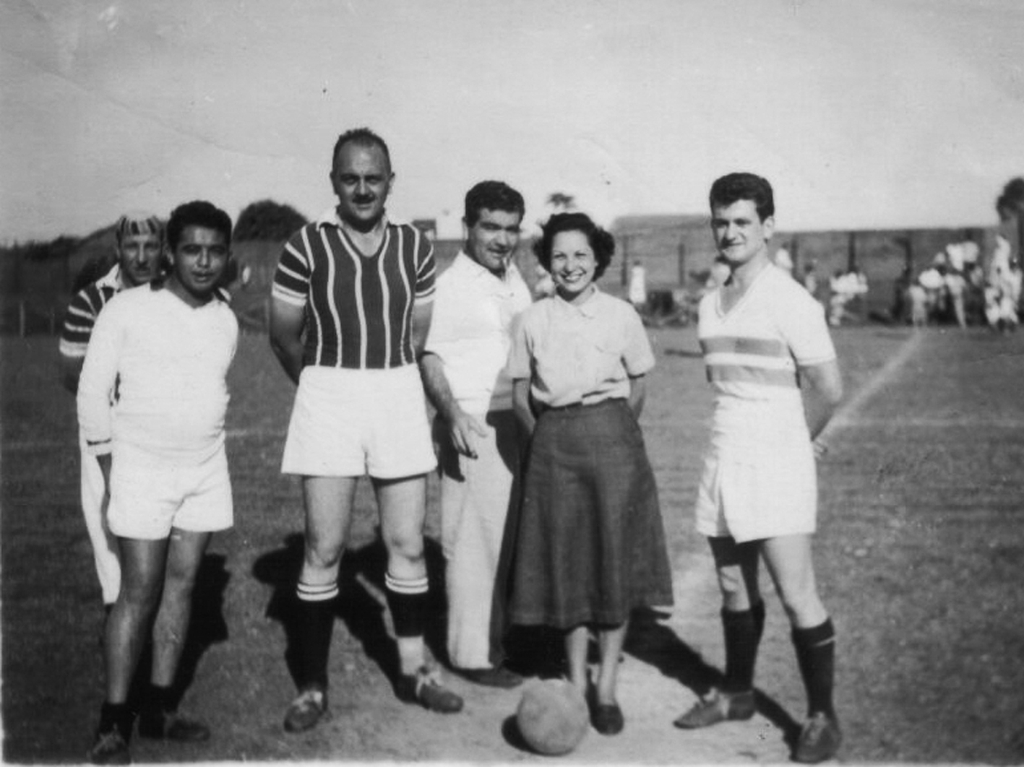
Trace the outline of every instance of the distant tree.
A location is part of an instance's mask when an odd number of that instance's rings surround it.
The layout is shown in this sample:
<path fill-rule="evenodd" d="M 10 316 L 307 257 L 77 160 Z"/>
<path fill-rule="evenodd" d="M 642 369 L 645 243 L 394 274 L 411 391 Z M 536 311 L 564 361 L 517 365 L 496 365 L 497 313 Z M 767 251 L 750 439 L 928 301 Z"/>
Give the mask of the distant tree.
<path fill-rule="evenodd" d="M 550 205 L 555 213 L 569 211 L 575 209 L 575 200 L 574 196 L 560 192 L 554 192 L 547 197 L 547 204 Z"/>
<path fill-rule="evenodd" d="M 260 240 L 279 241 L 287 240 L 296 230 L 308 223 L 306 218 L 290 206 L 267 199 L 251 203 L 239 215 L 233 234 L 234 241 Z"/>
<path fill-rule="evenodd" d="M 81 241 L 77 238 L 66 236 L 61 236 L 51 241 L 33 241 L 21 246 L 22 257 L 26 260 L 39 261 L 62 258 L 66 259 Z"/>

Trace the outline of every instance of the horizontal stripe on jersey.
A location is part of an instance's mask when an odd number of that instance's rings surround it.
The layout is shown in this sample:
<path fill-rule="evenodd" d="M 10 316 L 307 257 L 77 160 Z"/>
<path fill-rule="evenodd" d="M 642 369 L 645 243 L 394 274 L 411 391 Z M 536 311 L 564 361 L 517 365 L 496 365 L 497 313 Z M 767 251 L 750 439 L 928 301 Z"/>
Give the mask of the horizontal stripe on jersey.
<path fill-rule="evenodd" d="M 764 368 L 753 366 L 730 364 L 713 364 L 708 362 L 706 367 L 707 373 L 707 380 L 712 383 L 752 383 L 773 386 L 795 388 L 799 388 L 799 381 L 797 372 L 793 370 Z"/>
<path fill-rule="evenodd" d="M 119 290 L 118 279 L 112 278 L 114 270 L 100 279 L 86 286 L 73 297 L 68 307 L 63 324 L 59 345 L 60 354 L 70 357 L 84 357 L 98 314 L 106 304 Z"/>
<path fill-rule="evenodd" d="M 789 358 L 789 352 L 783 343 L 777 339 L 718 336 L 699 340 L 704 355 L 715 353 L 730 353 Z"/>
<path fill-rule="evenodd" d="M 414 363 L 411 334 L 412 311 L 416 301 L 431 300 L 434 292 L 435 266 L 432 244 L 417 228 L 403 224 L 386 224 L 381 248 L 373 256 L 363 256 L 338 223 L 321 219 L 302 228 L 286 244 L 275 273 L 272 293 L 275 299 L 304 308 L 306 316 L 304 364 L 355 369 L 386 369 Z"/>

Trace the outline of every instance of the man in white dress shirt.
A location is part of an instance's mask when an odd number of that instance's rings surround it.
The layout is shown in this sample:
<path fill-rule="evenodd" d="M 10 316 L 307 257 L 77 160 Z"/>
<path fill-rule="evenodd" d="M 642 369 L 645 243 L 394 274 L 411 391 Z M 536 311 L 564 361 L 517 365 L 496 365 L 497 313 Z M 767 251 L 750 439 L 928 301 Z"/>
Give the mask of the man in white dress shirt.
<path fill-rule="evenodd" d="M 512 384 L 505 370 L 514 318 L 531 303 L 530 291 L 511 260 L 518 244 L 525 202 L 519 192 L 500 181 L 483 181 L 465 195 L 465 245 L 447 271 L 438 278 L 433 319 L 421 366 L 425 388 L 438 413 L 435 428 L 441 476 L 442 544 L 445 556 L 448 603 L 447 647 L 451 664 L 466 678 L 479 684 L 508 688 L 519 684 L 523 679 L 502 664 L 501 635 L 503 602 L 500 583 L 496 585 L 499 557 L 508 514 L 515 503 L 520 449 L 511 400 Z"/>

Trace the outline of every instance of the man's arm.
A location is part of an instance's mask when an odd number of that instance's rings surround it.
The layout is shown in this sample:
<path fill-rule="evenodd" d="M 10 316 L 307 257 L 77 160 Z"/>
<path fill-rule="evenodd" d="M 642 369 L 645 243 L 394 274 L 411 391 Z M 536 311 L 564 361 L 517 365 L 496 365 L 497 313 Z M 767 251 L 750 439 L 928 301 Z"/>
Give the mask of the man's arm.
<path fill-rule="evenodd" d="M 414 356 L 418 360 L 425 352 L 425 348 L 430 328 L 433 310 L 433 301 L 415 301 L 413 308 L 411 322 L 411 338 Z"/>
<path fill-rule="evenodd" d="M 63 387 L 73 394 L 77 393 L 79 381 L 84 361 L 84 357 L 74 357 L 64 354 L 60 354 L 60 365 L 61 379 Z"/>
<path fill-rule="evenodd" d="M 817 365 L 800 367 L 801 376 L 810 383 L 809 400 L 806 407 L 810 436 L 813 441 L 820 435 L 834 414 L 843 396 L 842 378 L 837 360 L 834 360 Z"/>
<path fill-rule="evenodd" d="M 532 435 L 536 422 L 530 403 L 530 380 L 525 378 L 513 380 L 513 411 L 525 435 Z"/>
<path fill-rule="evenodd" d="M 79 426 L 88 453 L 95 456 L 110 454 L 112 447 L 112 413 L 111 396 L 116 384 L 122 351 L 122 314 L 112 304 L 98 319 L 91 337 L 78 382 L 76 401 Z"/>
<path fill-rule="evenodd" d="M 646 380 L 644 375 L 629 377 L 630 389 L 628 403 L 635 417 L 638 421 L 644 406 L 646 395 Z"/>
<path fill-rule="evenodd" d="M 305 311 L 304 307 L 294 305 L 277 298 L 273 298 L 271 304 L 269 336 L 271 347 L 286 373 L 293 382 L 297 384 L 303 365 L 303 353 L 302 333 L 305 321 Z"/>
<path fill-rule="evenodd" d="M 425 391 L 443 419 L 448 425 L 453 443 L 458 452 L 471 458 L 477 458 L 474 435 L 486 436 L 487 432 L 485 426 L 476 418 L 464 412 L 455 399 L 444 371 L 442 360 L 435 353 L 426 352 L 420 358 L 419 364 Z"/>

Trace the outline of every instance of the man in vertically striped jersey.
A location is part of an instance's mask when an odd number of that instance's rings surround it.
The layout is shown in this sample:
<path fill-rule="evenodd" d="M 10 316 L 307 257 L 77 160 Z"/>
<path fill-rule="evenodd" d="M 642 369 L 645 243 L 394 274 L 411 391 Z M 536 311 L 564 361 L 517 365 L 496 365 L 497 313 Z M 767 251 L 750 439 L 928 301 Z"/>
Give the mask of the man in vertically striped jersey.
<path fill-rule="evenodd" d="M 443 686 L 436 671 L 426 667 L 423 636 L 429 599 L 423 536 L 426 507 L 426 474 L 436 467 L 417 359 L 423 350 L 430 324 L 436 265 L 431 244 L 415 227 L 389 221 L 384 208 L 394 180 L 388 148 L 380 136 L 363 127 L 341 134 L 335 145 L 330 176 L 339 204 L 293 235 L 285 246 L 273 281 L 270 344 L 287 374 L 298 386 L 283 456 L 282 472 L 302 476 L 306 531 L 303 563 L 298 584 L 298 695 L 287 710 L 284 727 L 292 733 L 314 727 L 327 709 L 327 664 L 338 593 L 339 566 L 351 518 L 358 478 L 370 475 L 378 501 L 382 535 L 387 551 L 386 593 L 396 635 L 401 669 L 394 688 L 400 698 L 446 714 L 462 710 L 462 698 Z"/>
<path fill-rule="evenodd" d="M 759 560 L 764 559 L 791 623 L 798 664 L 808 695 L 808 716 L 793 754 L 796 761 L 814 764 L 834 756 L 842 740 L 832 701 L 835 632 L 816 589 L 810 541 L 816 525 L 815 439 L 826 426 L 842 396 L 841 376 L 822 308 L 797 282 L 770 262 L 767 243 L 774 230 L 774 201 L 770 183 L 755 174 L 735 173 L 718 179 L 710 189 L 711 227 L 721 257 L 731 269 L 727 281 L 702 299 L 699 308 L 699 337 L 715 399 L 711 439 L 700 484 L 696 511 L 698 531 L 708 536 L 722 593 L 726 667 L 724 683 L 676 720 L 676 726 L 690 730 L 727 720 L 748 719 L 755 713 L 754 668 L 766 611 L 758 587 Z M 806 415 L 801 383 L 807 382 L 808 404 Z"/>
<path fill-rule="evenodd" d="M 108 272 L 76 293 L 67 309 L 59 345 L 62 381 L 66 389 L 75 395 L 90 338 L 99 312 L 116 293 L 124 289 L 148 283 L 159 273 L 164 231 L 162 222 L 155 216 L 147 214 L 126 214 L 120 218 L 115 226 L 115 251 L 118 261 Z M 80 471 L 80 495 L 82 509 L 93 550 L 96 570 L 99 579 L 104 607 L 108 613 L 117 598 L 121 575 L 116 539 L 108 530 L 105 515 L 105 485 L 98 460 L 85 449 L 84 442 L 80 441 L 81 452 Z"/>

